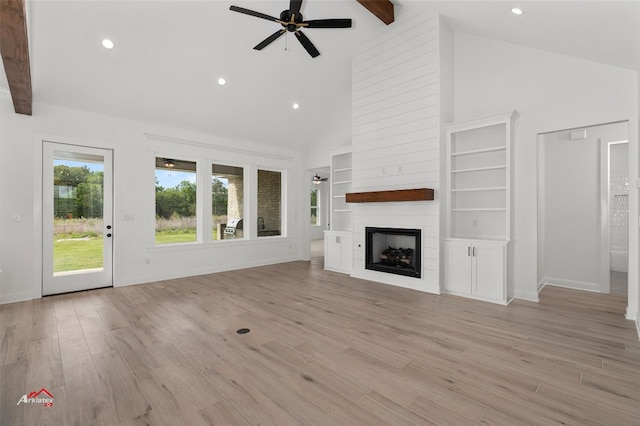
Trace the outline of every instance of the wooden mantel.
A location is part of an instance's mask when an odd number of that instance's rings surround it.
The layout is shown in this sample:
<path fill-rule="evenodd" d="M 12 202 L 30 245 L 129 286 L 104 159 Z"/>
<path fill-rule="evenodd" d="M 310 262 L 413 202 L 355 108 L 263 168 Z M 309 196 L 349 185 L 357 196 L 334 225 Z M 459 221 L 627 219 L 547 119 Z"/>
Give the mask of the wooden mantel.
<path fill-rule="evenodd" d="M 349 193 L 346 194 L 346 203 L 352 203 L 379 202 L 393 202 L 416 201 L 425 201 L 434 200 L 434 190 L 429 188 L 419 188 L 417 189 L 398 190 L 376 191 L 369 192 Z"/>

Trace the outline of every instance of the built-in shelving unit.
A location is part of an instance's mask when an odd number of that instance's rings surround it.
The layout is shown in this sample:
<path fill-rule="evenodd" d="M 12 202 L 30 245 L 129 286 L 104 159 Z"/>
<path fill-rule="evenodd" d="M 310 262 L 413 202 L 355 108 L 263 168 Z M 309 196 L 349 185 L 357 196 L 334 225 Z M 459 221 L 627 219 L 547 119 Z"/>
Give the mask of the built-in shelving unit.
<path fill-rule="evenodd" d="M 347 203 L 347 193 L 352 192 L 353 184 L 352 153 L 348 151 L 341 151 L 333 154 L 331 158 L 331 176 L 330 180 L 331 188 L 331 211 L 330 230 L 325 231 L 324 239 L 325 247 L 325 260 L 324 265 L 325 269 L 345 273 L 351 273 L 353 262 L 353 246 L 352 242 L 353 212 L 351 205 Z"/>
<path fill-rule="evenodd" d="M 511 123 L 517 113 L 509 113 L 472 121 L 450 124 L 447 128 L 447 187 L 447 204 L 449 208 L 447 235 L 451 238 L 495 239 L 508 241 L 510 237 L 511 177 Z"/>
<path fill-rule="evenodd" d="M 512 125 L 518 114 L 514 112 L 471 121 L 454 123 L 447 126 L 447 231 L 444 246 L 445 277 L 444 288 L 446 292 L 498 303 L 507 303 L 511 300 L 513 291 L 508 279 L 509 241 L 511 237 L 512 179 Z"/>
<path fill-rule="evenodd" d="M 352 171 L 352 156 L 351 151 L 332 155 L 331 166 L 331 180 L 330 178 L 332 199 L 331 206 L 331 217 L 330 228 L 334 231 L 351 231 L 353 219 L 351 206 L 346 201 L 346 194 L 352 190 L 352 184 L 353 180 Z"/>

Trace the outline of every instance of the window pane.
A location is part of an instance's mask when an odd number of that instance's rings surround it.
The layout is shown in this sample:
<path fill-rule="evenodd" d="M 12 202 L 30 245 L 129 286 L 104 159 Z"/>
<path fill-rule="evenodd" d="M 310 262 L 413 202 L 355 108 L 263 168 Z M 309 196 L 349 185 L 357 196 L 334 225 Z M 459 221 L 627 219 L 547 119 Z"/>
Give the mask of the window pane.
<path fill-rule="evenodd" d="M 197 241 L 196 230 L 196 162 L 174 159 L 156 158 L 156 169 L 155 173 L 156 183 L 156 244 L 192 242 Z"/>
<path fill-rule="evenodd" d="M 258 170 L 258 195 L 257 206 L 258 216 L 257 223 L 258 231 L 258 237 L 273 236 L 281 235 L 281 201 L 282 197 L 281 190 L 281 173 L 274 171 Z"/>
<path fill-rule="evenodd" d="M 310 220 L 310 224 L 313 225 L 318 225 L 319 223 L 318 210 L 318 190 L 314 188 L 311 192 L 310 207 L 311 205 Z"/>
<path fill-rule="evenodd" d="M 54 194 L 53 221 L 54 225 L 53 260 L 54 275 L 63 274 L 72 271 L 91 270 L 103 268 L 104 264 L 103 217 L 104 185 L 104 164 L 96 159 L 90 159 L 74 160 L 66 158 L 54 158 Z"/>
<path fill-rule="evenodd" d="M 244 225 L 243 221 L 244 213 L 244 202 L 243 198 L 244 190 L 244 179 L 243 168 L 225 165 L 213 164 L 211 181 L 212 189 L 212 240 L 229 239 L 239 239 L 244 237 Z"/>

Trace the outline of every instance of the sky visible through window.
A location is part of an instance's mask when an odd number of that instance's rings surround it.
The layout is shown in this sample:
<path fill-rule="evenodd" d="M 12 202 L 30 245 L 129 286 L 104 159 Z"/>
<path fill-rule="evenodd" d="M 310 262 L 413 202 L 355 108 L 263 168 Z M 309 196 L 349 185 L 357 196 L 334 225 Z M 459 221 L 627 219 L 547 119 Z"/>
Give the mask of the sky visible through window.
<path fill-rule="evenodd" d="M 174 188 L 178 186 L 182 181 L 187 181 L 191 183 L 196 183 L 196 173 L 192 172 L 185 172 L 173 170 L 166 170 L 156 169 L 155 172 L 156 179 L 158 180 L 158 185 L 167 188 Z"/>
<path fill-rule="evenodd" d="M 192 183 L 196 183 L 196 174 L 192 172 L 184 172 L 173 170 L 171 171 L 167 170 L 155 169 L 155 175 L 159 185 L 165 188 L 174 188 L 183 181 L 188 181 Z M 83 160 L 81 165 L 87 166 L 90 171 L 103 171 L 103 167 L 102 163 L 93 163 Z M 60 160 L 56 159 L 54 165 L 65 165 L 71 167 L 78 167 L 80 162 L 74 161 Z M 217 178 L 222 181 L 224 187 L 228 187 L 228 179 L 221 177 Z"/>

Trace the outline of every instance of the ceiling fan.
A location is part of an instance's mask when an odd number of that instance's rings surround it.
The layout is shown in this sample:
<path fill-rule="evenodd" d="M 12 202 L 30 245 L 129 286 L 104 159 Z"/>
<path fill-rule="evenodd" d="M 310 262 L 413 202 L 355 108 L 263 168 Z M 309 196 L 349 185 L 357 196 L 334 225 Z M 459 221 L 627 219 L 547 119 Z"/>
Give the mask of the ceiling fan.
<path fill-rule="evenodd" d="M 289 9 L 282 11 L 279 18 L 276 18 L 262 13 L 235 6 L 230 6 L 230 10 L 279 23 L 283 28 L 277 31 L 254 47 L 255 50 L 261 50 L 287 32 L 293 32 L 306 51 L 314 58 L 320 54 L 308 37 L 300 30 L 303 28 L 349 28 L 353 25 L 351 19 L 329 19 L 311 20 L 305 21 L 300 11 L 302 0 L 290 0 Z"/>
<path fill-rule="evenodd" d="M 313 177 L 312 178 L 312 183 L 316 185 L 318 185 L 323 182 L 328 180 L 328 176 L 327 178 L 322 178 L 317 174 Z"/>

